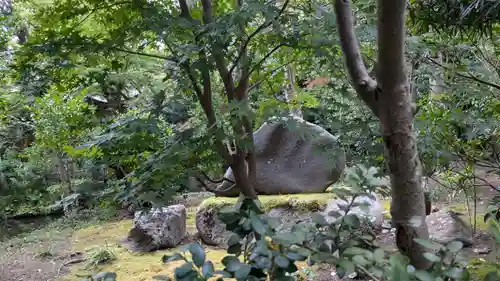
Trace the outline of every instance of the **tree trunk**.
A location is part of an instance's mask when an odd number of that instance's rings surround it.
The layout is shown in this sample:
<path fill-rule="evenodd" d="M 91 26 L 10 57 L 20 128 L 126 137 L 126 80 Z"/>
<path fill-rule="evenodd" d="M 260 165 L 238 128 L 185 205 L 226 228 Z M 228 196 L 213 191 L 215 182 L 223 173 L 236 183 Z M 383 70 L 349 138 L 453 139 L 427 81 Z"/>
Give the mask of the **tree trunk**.
<path fill-rule="evenodd" d="M 390 174 L 392 193 L 391 213 L 396 232 L 396 243 L 400 251 L 408 257 L 413 265 L 418 268 L 426 268 L 430 266 L 430 262 L 423 256 L 427 249 L 416 242 L 412 239 L 417 238 L 428 239 L 429 235 L 425 219 L 425 213 L 424 194 L 422 188 L 421 166 L 416 145 L 416 138 L 413 123 L 412 96 L 410 92 L 405 69 L 404 44 L 405 18 L 406 0 L 378 0 L 378 65 L 376 81 L 370 77 L 362 59 L 357 39 L 354 31 L 352 9 L 348 0 L 335 0 L 335 9 L 337 16 L 337 27 L 348 71 L 358 95 L 379 119 L 385 146 L 385 158 Z"/>
<path fill-rule="evenodd" d="M 296 93 L 295 84 L 296 83 L 295 78 L 295 72 L 294 68 L 292 64 L 287 65 L 287 73 L 288 81 L 289 85 L 285 88 L 285 99 L 287 103 L 289 103 L 293 100 Z M 303 116 L 302 112 L 300 108 L 293 108 L 293 104 L 290 107 L 290 114 L 297 117 L 303 118 Z"/>

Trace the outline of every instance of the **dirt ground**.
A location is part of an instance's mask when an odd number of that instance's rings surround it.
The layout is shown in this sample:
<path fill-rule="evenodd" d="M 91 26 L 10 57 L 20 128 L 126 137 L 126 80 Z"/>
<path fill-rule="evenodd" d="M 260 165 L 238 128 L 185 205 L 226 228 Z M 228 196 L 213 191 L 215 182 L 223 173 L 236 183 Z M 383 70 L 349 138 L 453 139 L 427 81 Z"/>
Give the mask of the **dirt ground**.
<path fill-rule="evenodd" d="M 53 281 L 68 273 L 71 267 L 73 262 L 77 262 L 82 260 L 81 253 L 76 252 L 72 252 L 71 247 L 72 242 L 71 238 L 76 228 L 83 227 L 72 222 L 64 222 L 56 221 L 53 223 L 40 225 L 38 229 L 13 238 L 0 240 L 0 281 Z M 479 231 L 473 236 L 474 246 L 466 250 L 465 254 L 471 258 L 483 257 L 488 258 L 487 249 L 491 248 L 493 242 L 490 236 L 483 231 Z M 482 187 L 478 189 L 479 198 L 477 206 L 485 206 L 487 200 L 497 192 L 489 187 Z M 380 235 L 380 240 L 385 244 L 390 245 L 394 245 L 394 233 L 389 230 Z M 317 276 L 316 280 L 335 280 L 335 277 L 331 276 L 329 272 L 325 271 L 321 276 Z M 500 187 L 500 178 L 490 175 L 485 176 L 489 182 Z M 443 209 L 450 205 L 448 201 L 445 203 L 433 203 L 436 210 Z M 5 229 L 0 228 L 0 231 L 5 231 Z"/>
<path fill-rule="evenodd" d="M 49 281 L 56 280 L 58 275 L 67 273 L 67 269 L 61 265 L 73 258 L 70 252 L 71 244 L 69 239 L 71 235 L 71 231 L 63 230 L 47 235 L 50 232 L 42 233 L 43 230 L 26 239 L 14 239 L 5 243 L 0 252 L 0 280 L 5 281 Z"/>

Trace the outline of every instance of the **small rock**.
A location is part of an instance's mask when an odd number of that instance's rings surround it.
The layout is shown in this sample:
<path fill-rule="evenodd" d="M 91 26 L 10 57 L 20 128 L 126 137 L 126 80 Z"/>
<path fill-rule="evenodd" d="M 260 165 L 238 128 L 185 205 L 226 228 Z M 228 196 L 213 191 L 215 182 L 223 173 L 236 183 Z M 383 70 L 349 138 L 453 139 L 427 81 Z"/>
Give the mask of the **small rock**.
<path fill-rule="evenodd" d="M 174 248 L 181 242 L 186 235 L 186 209 L 184 205 L 174 205 L 166 207 L 151 209 L 148 213 L 138 212 L 135 213 L 134 226 L 130 231 L 126 241 L 123 241 L 128 248 L 133 251 L 148 252 L 168 248 Z"/>
<path fill-rule="evenodd" d="M 487 248 L 478 248 L 474 249 L 474 251 L 476 254 L 485 255 L 491 253 L 492 250 L 493 249 L 485 247 Z"/>
<path fill-rule="evenodd" d="M 225 229 L 225 224 L 217 217 L 218 209 L 213 207 L 205 207 L 203 206 L 198 208 L 196 215 L 196 226 L 199 236 L 202 240 L 206 244 L 223 248 L 227 248 L 227 242 L 232 233 Z M 308 212 L 297 210 L 290 206 L 291 207 L 278 207 L 271 210 L 266 214 L 271 218 L 275 218 L 279 219 L 279 223 L 275 226 L 275 230 L 279 233 L 288 232 L 296 225 L 302 225 L 312 223 L 311 212 Z"/>
<path fill-rule="evenodd" d="M 435 240 L 442 243 L 448 243 L 454 240 L 461 241 L 464 245 L 464 247 L 470 247 L 472 244 L 472 230 L 463 219 L 459 214 L 453 212 L 449 212 L 445 210 L 440 210 L 440 211 L 430 214 L 426 219 L 431 239 Z"/>

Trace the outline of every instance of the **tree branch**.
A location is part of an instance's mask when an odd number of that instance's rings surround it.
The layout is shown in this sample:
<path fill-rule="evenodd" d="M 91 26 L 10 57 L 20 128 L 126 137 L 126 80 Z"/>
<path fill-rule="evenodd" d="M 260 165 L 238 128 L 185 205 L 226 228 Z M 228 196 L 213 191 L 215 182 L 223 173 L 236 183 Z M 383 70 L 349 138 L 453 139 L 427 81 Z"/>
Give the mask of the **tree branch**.
<path fill-rule="evenodd" d="M 280 43 L 280 44 L 276 46 L 270 51 L 249 71 L 247 75 L 247 78 L 260 66 L 268 59 L 271 55 L 282 47 L 286 46 L 286 44 L 284 43 Z"/>
<path fill-rule="evenodd" d="M 367 105 L 376 116 L 378 116 L 377 102 L 378 98 L 378 86 L 376 81 L 370 77 L 362 58 L 357 38 L 355 34 L 353 14 L 352 9 L 348 0 L 335 0 L 335 11 L 337 18 L 337 26 L 340 39 L 341 48 L 343 52 L 346 65 L 350 78 L 358 95 Z"/>
<path fill-rule="evenodd" d="M 460 77 L 475 81 L 482 84 L 492 87 L 498 90 L 500 90 L 500 85 L 482 79 L 474 75 L 469 72 L 466 74 L 461 73 L 453 70 L 452 68 L 445 66 L 444 65 L 429 57 L 425 58 L 434 64 L 444 68 L 451 71 L 454 71 L 455 74 Z"/>
<path fill-rule="evenodd" d="M 92 15 L 99 10 L 112 8 L 112 7 L 125 4 L 131 4 L 134 2 L 130 1 L 120 1 L 122 2 L 118 2 L 107 5 L 98 6 L 93 9 L 82 19 L 75 25 L 73 27 L 75 28 L 80 25 L 84 22 Z"/>
<path fill-rule="evenodd" d="M 229 101 L 234 99 L 234 82 L 230 72 L 227 67 L 227 63 L 220 48 L 215 46 L 215 44 L 212 44 L 212 50 L 216 64 L 218 70 L 224 85 L 226 93 Z M 213 16 L 212 5 L 211 0 L 202 0 L 203 16 L 203 20 L 205 24 L 210 24 L 213 20 Z"/>
<path fill-rule="evenodd" d="M 271 25 L 273 21 L 269 21 L 264 23 L 258 27 L 255 31 L 250 34 L 247 39 L 242 45 L 239 51 L 239 53 L 233 64 L 234 65 L 230 68 L 229 73 L 232 74 L 232 73 L 237 66 L 240 60 L 244 55 L 251 40 L 263 30 Z M 289 0 L 285 0 L 285 2 L 275 18 L 274 17 L 274 21 L 279 19 L 285 10 L 289 3 Z"/>
<path fill-rule="evenodd" d="M 200 70 L 201 74 L 203 88 L 200 88 L 188 61 L 182 65 L 188 76 L 191 82 L 198 99 L 208 120 L 208 131 L 212 134 L 216 134 L 218 130 L 216 115 L 213 109 L 212 98 L 211 77 L 209 68 L 205 67 L 204 69 Z M 232 163 L 232 159 L 229 153 L 222 143 L 222 141 L 216 140 L 216 146 L 227 164 Z M 180 16 L 191 22 L 192 18 L 186 0 L 179 0 L 181 12 Z M 199 53 L 200 61 L 208 65 L 207 55 L 202 49 Z M 199 40 L 195 39 L 197 44 L 199 44 Z"/>
<path fill-rule="evenodd" d="M 121 52 L 148 57 L 166 60 L 178 63 L 178 61 L 170 57 L 159 55 L 154 54 L 146 53 L 139 52 L 116 47 L 110 47 L 110 49 Z"/>
<path fill-rule="evenodd" d="M 181 12 L 180 16 L 189 20 L 193 19 L 192 18 L 190 13 L 189 8 L 186 1 L 184 0 L 179 0 L 179 4 Z"/>

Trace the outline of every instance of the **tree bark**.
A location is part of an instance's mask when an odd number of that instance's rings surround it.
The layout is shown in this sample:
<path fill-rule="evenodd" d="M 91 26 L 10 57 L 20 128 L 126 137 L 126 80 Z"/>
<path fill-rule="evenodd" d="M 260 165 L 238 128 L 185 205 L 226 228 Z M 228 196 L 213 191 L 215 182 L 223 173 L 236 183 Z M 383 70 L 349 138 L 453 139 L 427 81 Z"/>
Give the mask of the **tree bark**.
<path fill-rule="evenodd" d="M 249 75 L 249 69 L 247 57 L 247 52 L 246 48 L 242 48 L 240 57 L 241 71 L 241 76 L 236 86 L 232 73 L 233 67 L 231 70 L 228 68 L 226 59 L 223 54 L 221 47 L 217 45 L 217 42 L 212 42 L 211 50 L 215 61 L 216 67 L 220 75 L 223 82 L 226 95 L 229 102 L 236 101 L 240 102 L 245 109 L 249 111 L 248 97 Z M 248 198 L 258 198 L 254 186 L 256 181 L 255 178 L 255 157 L 253 153 L 252 148 L 248 149 L 243 148 L 238 140 L 235 141 L 235 151 L 231 154 L 232 158 L 230 164 L 235 180 L 236 185 L 243 195 Z M 233 122 L 233 129 L 236 134 L 237 138 L 246 138 L 253 145 L 253 132 L 251 122 L 246 115 Z M 203 16 L 203 20 L 204 24 L 210 24 L 213 20 L 212 0 L 202 0 Z"/>
<path fill-rule="evenodd" d="M 295 79 L 295 70 L 293 65 L 289 64 L 286 69 L 287 73 L 288 81 L 288 87 L 285 88 L 285 99 L 287 103 L 289 103 L 294 99 L 296 92 L 295 86 L 296 82 Z M 303 118 L 303 115 L 300 107 L 296 108 L 293 108 L 293 104 L 290 108 L 290 114 L 298 117 Z"/>
<path fill-rule="evenodd" d="M 396 231 L 396 243 L 400 251 L 407 256 L 416 268 L 426 268 L 430 266 L 430 262 L 422 255 L 428 250 L 414 241 L 414 238 L 429 239 L 429 234 L 425 219 L 425 213 L 424 194 L 422 188 L 421 166 L 416 145 L 416 138 L 413 123 L 412 99 L 405 69 L 404 45 L 405 31 L 405 18 L 406 0 L 378 0 L 378 59 L 377 80 L 372 79 L 369 75 L 361 57 L 360 50 L 354 30 L 352 11 L 349 0 L 335 0 L 335 9 L 337 16 L 338 31 L 348 71 L 358 95 L 379 119 L 385 145 L 385 158 L 390 174 L 392 194 L 391 214 Z"/>

